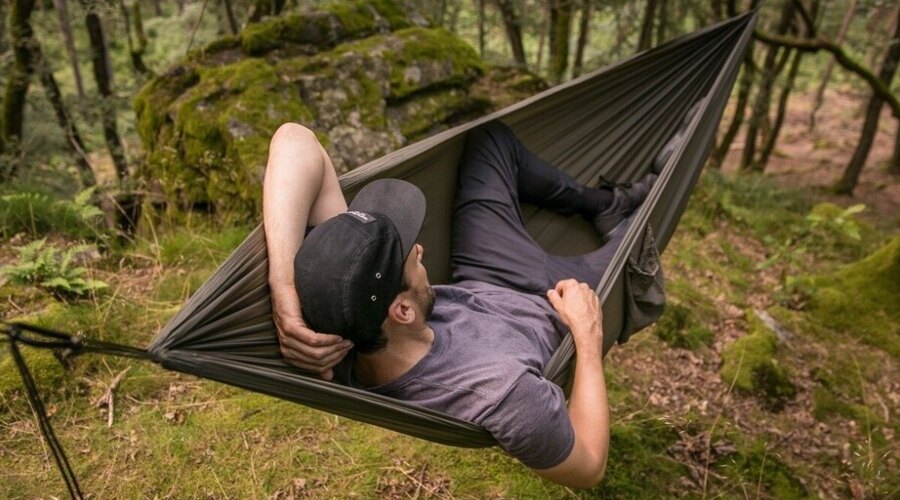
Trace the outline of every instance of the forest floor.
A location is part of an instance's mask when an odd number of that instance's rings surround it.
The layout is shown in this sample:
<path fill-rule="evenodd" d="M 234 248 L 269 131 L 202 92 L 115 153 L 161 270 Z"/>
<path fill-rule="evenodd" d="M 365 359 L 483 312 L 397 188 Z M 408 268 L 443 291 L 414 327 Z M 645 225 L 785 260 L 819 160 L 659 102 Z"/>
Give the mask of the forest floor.
<path fill-rule="evenodd" d="M 792 100 L 780 143 L 765 177 L 733 175 L 738 149 L 732 151 L 723 174 L 706 172 L 664 257 L 670 306 L 660 323 L 612 350 L 605 360 L 613 424 L 609 467 L 604 484 L 585 492 L 573 491 L 545 482 L 496 449 L 472 450 L 440 446 L 237 389 L 165 371 L 146 363 L 84 355 L 66 372 L 48 354 L 26 350 L 61 441 L 84 488 L 94 498 L 274 498 L 323 497 L 548 498 L 768 497 L 887 498 L 898 495 L 900 380 L 897 364 L 900 328 L 896 313 L 869 308 L 864 290 L 850 290 L 860 297 L 840 314 L 881 319 L 882 336 L 868 335 L 868 323 L 846 325 L 816 306 L 815 295 L 846 266 L 862 259 L 900 235 L 900 183 L 878 168 L 891 156 L 895 122 L 886 115 L 855 197 L 837 197 L 828 192 L 852 152 L 862 118 L 860 96 L 844 91 L 829 93 L 815 133 L 806 131 L 809 96 L 798 95 Z M 143 346 L 237 244 L 251 227 L 221 227 L 207 220 L 187 218 L 90 264 L 91 275 L 108 283 L 109 289 L 87 301 L 60 302 L 38 289 L 0 283 L 0 314 L 112 341 Z M 0 353 L 0 498 L 45 498 L 65 495 L 63 484 L 26 401 L 9 356 Z M 120 373 L 113 416 L 100 400 Z M 821 207 L 821 201 L 847 207 L 864 202 L 867 210 L 855 215 Z M 12 251 L 3 249 L 0 261 L 12 261 Z"/>

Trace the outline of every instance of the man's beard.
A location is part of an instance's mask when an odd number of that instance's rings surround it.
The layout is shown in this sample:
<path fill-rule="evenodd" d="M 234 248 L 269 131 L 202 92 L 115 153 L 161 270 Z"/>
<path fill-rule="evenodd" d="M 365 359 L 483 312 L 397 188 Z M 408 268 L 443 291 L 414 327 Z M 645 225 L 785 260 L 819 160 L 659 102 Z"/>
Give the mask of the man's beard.
<path fill-rule="evenodd" d="M 424 313 L 426 321 L 430 317 L 433 311 L 435 303 L 435 295 L 433 287 L 429 286 L 424 290 L 414 292 L 414 300 Z"/>

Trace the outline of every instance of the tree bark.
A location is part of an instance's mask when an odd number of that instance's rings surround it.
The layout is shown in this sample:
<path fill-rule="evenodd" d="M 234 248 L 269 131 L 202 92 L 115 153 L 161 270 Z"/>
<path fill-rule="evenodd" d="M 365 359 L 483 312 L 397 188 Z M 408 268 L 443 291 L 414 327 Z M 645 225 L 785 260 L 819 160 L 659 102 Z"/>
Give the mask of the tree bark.
<path fill-rule="evenodd" d="M 67 0 L 52 0 L 59 19 L 60 28 L 67 54 L 68 54 L 72 68 L 77 92 L 79 99 L 83 101 L 85 97 L 84 87 L 71 26 L 70 17 L 68 11 Z"/>
<path fill-rule="evenodd" d="M 764 63 L 761 69 L 762 74 L 751 116 L 748 122 L 744 148 L 740 165 L 741 170 L 759 169 L 760 165 L 756 161 L 756 149 L 759 130 L 763 126 L 763 122 L 768 120 L 768 112 L 770 105 L 772 88 L 777 77 L 777 63 L 779 47 L 775 46 L 769 46 Z M 787 33 L 792 23 L 794 15 L 794 5 L 792 0 L 785 0 L 782 6 L 781 17 L 776 32 L 780 35 Z"/>
<path fill-rule="evenodd" d="M 539 37 L 536 61 L 534 68 L 535 73 L 539 74 L 542 70 L 544 50 L 547 35 L 550 30 L 550 10 L 548 4 L 548 8 L 544 9 L 543 8 L 541 26 L 539 32 Z M 549 2 L 551 0 L 544 0 Z"/>
<path fill-rule="evenodd" d="M 93 71 L 98 90 L 101 96 L 101 115 L 105 140 L 114 164 L 116 173 L 120 184 L 128 179 L 127 161 L 125 157 L 124 150 L 118 133 L 111 81 L 111 75 L 107 49 L 101 20 L 98 15 L 85 5 L 87 12 L 85 20 L 91 46 L 92 62 Z"/>
<path fill-rule="evenodd" d="M 884 101 L 877 93 L 873 93 L 869 100 L 859 143 L 842 177 L 836 184 L 834 188 L 836 193 L 841 194 L 851 195 L 857 185 L 860 174 L 866 161 L 877 131 L 881 108 Z M 898 61 L 900 57 L 900 6 L 896 11 L 897 21 L 894 26 L 886 55 L 879 74 L 879 79 L 889 88 L 894 76 Z"/>
<path fill-rule="evenodd" d="M 0 130 L 0 153 L 8 156 L 5 166 L 0 163 L 0 182 L 8 179 L 15 175 L 18 165 L 19 148 L 22 135 L 26 98 L 31 78 L 34 71 L 33 33 L 30 23 L 30 17 L 34 9 L 34 0 L 13 0 L 9 16 L 9 28 L 14 54 L 13 64 L 7 82 L 3 104 L 2 130 Z"/>
<path fill-rule="evenodd" d="M 550 46 L 549 71 L 551 80 L 558 83 L 562 81 L 568 65 L 569 47 L 569 39 L 571 32 L 571 26 L 573 7 L 573 0 L 550 0 L 550 31 L 549 38 Z"/>
<path fill-rule="evenodd" d="M 239 31 L 238 25 L 235 17 L 232 5 L 231 0 L 223 0 L 223 3 L 227 21 L 232 35 L 237 35 Z"/>
<path fill-rule="evenodd" d="M 477 0 L 478 16 L 478 42 L 479 56 L 484 59 L 485 53 L 485 4 L 486 0 Z"/>
<path fill-rule="evenodd" d="M 577 77 L 581 75 L 583 69 L 584 55 L 585 49 L 588 41 L 591 16 L 591 0 L 582 0 L 581 16 L 579 30 L 579 34 L 577 42 L 575 60 L 573 66 L 573 77 Z"/>
<path fill-rule="evenodd" d="M 657 0 L 647 0 L 647 2 L 638 45 L 638 52 L 641 52 L 651 48 L 652 44 L 654 21 L 657 3 Z"/>
<path fill-rule="evenodd" d="M 160 17 L 163 16 L 163 13 L 161 5 L 161 0 L 151 0 L 151 4 L 153 7 L 153 12 L 156 17 Z"/>
<path fill-rule="evenodd" d="M 523 68 L 527 67 L 527 62 L 522 40 L 522 34 L 521 23 L 517 14 L 512 0 L 493 0 L 502 17 L 504 26 L 513 56 L 516 65 Z"/>
<path fill-rule="evenodd" d="M 900 176 L 900 120 L 897 120 L 897 128 L 896 132 L 894 136 L 895 140 L 893 153 L 890 164 L 888 168 L 889 173 L 895 176 Z"/>
<path fill-rule="evenodd" d="M 134 2 L 134 16 L 131 16 L 124 0 L 119 0 L 119 5 L 126 29 L 127 46 L 129 51 L 131 65 L 136 77 L 140 80 L 153 74 L 143 61 L 142 57 L 146 47 L 146 39 L 143 33 L 143 26 L 139 8 L 139 2 Z M 132 31 L 136 32 L 134 38 L 132 36 Z"/>
<path fill-rule="evenodd" d="M 0 0 L 0 54 L 4 54 L 8 49 L 9 47 L 7 43 L 6 32 L 7 23 L 6 6 L 6 1 Z"/>
<path fill-rule="evenodd" d="M 747 105 L 756 70 L 752 57 L 752 46 L 747 52 L 744 58 L 742 75 L 740 80 L 735 109 L 734 116 L 721 141 L 717 147 L 711 161 L 712 168 L 720 169 L 740 128 L 743 123 Z"/>
<path fill-rule="evenodd" d="M 93 171 L 87 156 L 87 150 L 78 130 L 63 100 L 61 92 L 46 58 L 38 42 L 35 38 L 33 47 L 35 56 L 36 64 L 45 93 L 53 108 L 59 124 L 65 135 L 67 144 L 72 154 L 75 159 L 82 185 L 86 187 L 95 185 L 96 181 Z"/>
<path fill-rule="evenodd" d="M 774 123 L 771 130 L 767 136 L 765 143 L 760 153 L 755 170 L 759 171 L 763 171 L 774 148 L 784 120 L 788 100 L 798 73 L 803 53 L 799 51 L 795 51 L 788 74 L 786 78 L 779 98 L 776 116 Z"/>
<path fill-rule="evenodd" d="M 822 80 L 816 91 L 813 101 L 813 105 L 809 117 L 809 131 L 814 130 L 816 121 L 816 115 L 823 103 L 824 93 L 830 79 L 835 63 L 835 58 L 830 58 L 823 73 Z M 855 15 L 857 10 L 858 0 L 850 0 L 849 4 L 842 20 L 835 42 L 839 46 L 844 40 L 850 24 Z"/>
<path fill-rule="evenodd" d="M 658 7 L 656 39 L 656 45 L 662 44 L 666 38 L 666 32 L 668 13 L 668 0 L 658 0 Z"/>

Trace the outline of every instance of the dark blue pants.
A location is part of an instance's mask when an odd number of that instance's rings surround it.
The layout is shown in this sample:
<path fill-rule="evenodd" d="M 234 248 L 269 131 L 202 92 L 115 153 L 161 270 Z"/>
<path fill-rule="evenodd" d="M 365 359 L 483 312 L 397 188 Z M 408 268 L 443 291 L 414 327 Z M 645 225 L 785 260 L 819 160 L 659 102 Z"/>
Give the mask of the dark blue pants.
<path fill-rule="evenodd" d="M 538 158 L 526 149 L 507 126 L 499 122 L 492 122 L 468 133 L 460 165 L 451 254 L 453 281 L 476 280 L 508 287 L 529 293 L 543 294 L 562 279 L 573 278 L 596 288 L 624 232 L 597 250 L 583 255 L 568 257 L 549 255 L 527 233 L 519 203 L 526 202 L 567 215 L 579 213 L 582 204 L 584 188 L 570 176 Z"/>

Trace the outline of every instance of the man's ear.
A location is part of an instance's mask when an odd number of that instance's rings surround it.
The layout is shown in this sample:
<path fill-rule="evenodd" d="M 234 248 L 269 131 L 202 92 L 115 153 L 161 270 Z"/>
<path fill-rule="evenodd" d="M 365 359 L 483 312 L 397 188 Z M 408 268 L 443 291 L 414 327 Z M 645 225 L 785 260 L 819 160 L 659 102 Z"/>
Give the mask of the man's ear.
<path fill-rule="evenodd" d="M 404 325 L 412 323 L 415 320 L 416 316 L 415 308 L 413 306 L 413 302 L 404 294 L 399 294 L 394 300 L 389 307 L 388 312 L 388 319 L 398 324 Z"/>

